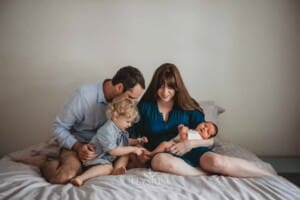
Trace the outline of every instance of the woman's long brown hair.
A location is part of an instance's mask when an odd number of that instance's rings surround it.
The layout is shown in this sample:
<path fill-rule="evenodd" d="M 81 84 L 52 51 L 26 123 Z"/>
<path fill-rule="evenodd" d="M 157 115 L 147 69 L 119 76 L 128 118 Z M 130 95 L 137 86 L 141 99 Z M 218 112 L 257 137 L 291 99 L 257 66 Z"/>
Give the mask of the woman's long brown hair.
<path fill-rule="evenodd" d="M 189 94 L 185 86 L 179 71 L 175 64 L 168 63 L 164 63 L 156 69 L 149 86 L 140 101 L 144 101 L 153 102 L 157 101 L 159 97 L 158 98 L 157 92 L 160 87 L 165 84 L 169 87 L 173 88 L 175 91 L 174 102 L 174 106 L 184 110 L 195 110 L 195 109 L 200 111 L 203 112 L 202 108 L 198 105 L 198 104 Z"/>

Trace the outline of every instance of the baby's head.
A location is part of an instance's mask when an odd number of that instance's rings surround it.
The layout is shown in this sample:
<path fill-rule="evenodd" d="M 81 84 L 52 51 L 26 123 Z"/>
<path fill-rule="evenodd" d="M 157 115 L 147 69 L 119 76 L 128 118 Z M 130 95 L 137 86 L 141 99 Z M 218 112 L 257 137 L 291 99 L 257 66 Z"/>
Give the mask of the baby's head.
<path fill-rule="evenodd" d="M 210 121 L 206 121 L 208 122 L 203 122 L 198 125 L 195 130 L 199 132 L 199 133 L 203 139 L 208 139 L 216 136 L 218 132 L 218 128 L 216 124 Z"/>
<path fill-rule="evenodd" d="M 133 124 L 131 123 L 136 123 L 139 119 L 138 109 L 134 101 L 130 100 L 131 99 L 117 97 L 113 99 L 113 100 L 108 106 L 106 113 L 107 118 L 112 120 L 121 130 L 124 130 L 128 128 Z"/>

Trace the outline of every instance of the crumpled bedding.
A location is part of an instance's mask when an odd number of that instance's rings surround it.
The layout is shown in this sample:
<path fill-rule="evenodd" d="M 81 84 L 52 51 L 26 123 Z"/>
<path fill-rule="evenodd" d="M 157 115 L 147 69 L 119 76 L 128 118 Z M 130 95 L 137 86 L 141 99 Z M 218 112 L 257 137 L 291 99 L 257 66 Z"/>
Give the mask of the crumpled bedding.
<path fill-rule="evenodd" d="M 40 173 L 39 168 L 15 162 L 11 159 L 16 156 L 27 155 L 34 153 L 45 153 L 55 155 L 58 149 L 51 140 L 17 152 L 15 152 L 3 157 L 0 161 L 0 199 L 67 199 L 75 200 L 90 199 L 141 199 L 145 200 L 150 199 L 170 199 L 174 200 L 179 199 L 255 199 L 299 199 L 300 195 L 300 189 L 296 186 L 281 176 L 252 178 L 236 178 L 217 175 L 186 177 L 188 176 L 180 176 L 158 172 L 142 168 L 128 170 L 127 175 L 117 175 L 103 176 L 88 180 L 82 187 L 76 187 L 71 184 L 61 185 L 51 184 L 44 180 Z M 249 151 L 236 145 L 219 140 L 217 140 L 214 147 L 214 151 L 221 154 L 240 157 L 255 162 L 258 166 L 276 174 L 272 166 L 262 161 L 255 155 Z"/>

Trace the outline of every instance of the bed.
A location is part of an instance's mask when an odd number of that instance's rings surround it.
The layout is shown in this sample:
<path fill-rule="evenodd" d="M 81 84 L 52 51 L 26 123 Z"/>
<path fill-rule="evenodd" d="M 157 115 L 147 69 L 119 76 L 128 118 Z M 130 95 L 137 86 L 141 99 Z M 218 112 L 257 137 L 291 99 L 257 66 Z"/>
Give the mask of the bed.
<path fill-rule="evenodd" d="M 214 151 L 221 154 L 243 158 L 252 161 L 258 166 L 272 173 L 277 176 L 272 177 L 246 178 L 236 178 L 217 175 L 194 176 L 192 177 L 174 175 L 153 171 L 150 169 L 140 168 L 128 170 L 127 175 L 114 175 L 98 177 L 87 181 L 82 187 L 76 187 L 69 183 L 65 185 L 59 185 L 51 184 L 45 181 L 37 167 L 14 162 L 13 157 L 28 155 L 35 153 L 56 154 L 58 150 L 55 140 L 51 139 L 47 141 L 7 155 L 0 159 L 0 199 L 56 199 L 68 199 L 72 200 L 93 199 L 170 199 L 256 199 L 300 199 L 300 189 L 286 179 L 277 175 L 272 166 L 259 159 L 256 155 L 241 147 L 217 138 L 213 147 Z M 210 103 L 204 107 L 206 113 L 206 117 L 215 120 L 213 115 L 218 115 L 225 110 Z"/>

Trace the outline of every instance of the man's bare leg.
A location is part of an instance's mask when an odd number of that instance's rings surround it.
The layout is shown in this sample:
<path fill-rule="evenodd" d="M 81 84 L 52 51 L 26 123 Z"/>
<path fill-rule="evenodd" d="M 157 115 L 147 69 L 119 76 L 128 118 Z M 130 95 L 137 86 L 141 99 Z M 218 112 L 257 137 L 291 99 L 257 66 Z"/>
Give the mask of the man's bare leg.
<path fill-rule="evenodd" d="M 46 163 L 47 159 L 48 158 L 44 155 L 34 155 L 36 156 L 21 157 L 15 158 L 14 161 L 16 162 L 20 162 L 26 164 L 35 166 L 40 167 L 41 167 Z"/>
<path fill-rule="evenodd" d="M 116 175 L 125 174 L 126 172 L 126 167 L 128 163 L 129 157 L 130 156 L 123 156 L 119 157 L 116 161 L 114 165 L 114 168 L 112 172 L 112 175 Z"/>
<path fill-rule="evenodd" d="M 72 151 L 73 150 L 62 149 L 59 160 L 51 160 L 46 162 L 41 168 L 41 172 L 48 182 L 55 184 L 64 184 L 68 182 L 73 178 L 82 172 L 82 168 L 81 163 L 78 157 L 77 156 L 76 152 Z"/>
<path fill-rule="evenodd" d="M 25 157 L 16 158 L 15 161 L 18 162 L 22 162 L 22 163 L 36 166 L 40 168 L 42 174 L 47 181 L 54 184 L 64 184 L 68 182 L 77 175 L 82 172 L 82 168 L 81 163 L 78 158 L 76 152 L 72 151 L 73 150 L 62 149 L 60 153 L 60 155 L 59 160 L 47 160 L 47 158 L 45 155 L 41 155 Z"/>

